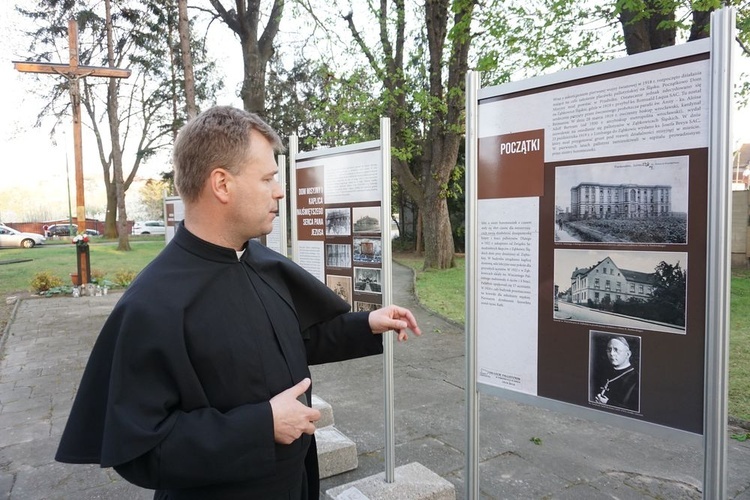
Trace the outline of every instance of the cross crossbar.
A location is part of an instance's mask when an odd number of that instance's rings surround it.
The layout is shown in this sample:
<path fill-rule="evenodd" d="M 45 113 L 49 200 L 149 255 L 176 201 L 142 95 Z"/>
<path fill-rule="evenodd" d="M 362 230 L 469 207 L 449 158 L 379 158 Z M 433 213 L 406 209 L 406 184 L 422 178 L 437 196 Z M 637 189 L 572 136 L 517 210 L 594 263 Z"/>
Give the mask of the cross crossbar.
<path fill-rule="evenodd" d="M 97 76 L 101 77 L 128 78 L 131 74 L 131 70 L 115 68 L 90 66 L 76 66 L 74 67 L 69 64 L 20 61 L 13 61 L 14 68 L 21 72 L 51 74 L 56 74 L 70 78 L 77 77 Z"/>

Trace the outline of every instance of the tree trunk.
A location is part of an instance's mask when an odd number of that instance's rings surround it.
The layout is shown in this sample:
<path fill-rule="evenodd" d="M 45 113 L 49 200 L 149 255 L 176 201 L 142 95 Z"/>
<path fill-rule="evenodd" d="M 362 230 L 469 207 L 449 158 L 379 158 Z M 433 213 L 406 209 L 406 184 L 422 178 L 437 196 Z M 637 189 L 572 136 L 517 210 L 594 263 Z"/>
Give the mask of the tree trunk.
<path fill-rule="evenodd" d="M 117 225 L 116 227 L 117 217 L 117 198 L 114 183 L 110 181 L 106 182 L 107 200 L 105 219 L 104 237 L 109 238 L 114 238 L 118 236 Z"/>
<path fill-rule="evenodd" d="M 190 37 L 189 24 L 187 12 L 187 0 L 178 0 L 178 8 L 179 16 L 178 23 L 183 66 L 187 116 L 189 120 L 197 115 L 197 109 L 195 99 L 195 85 L 192 58 L 190 48 Z"/>
<path fill-rule="evenodd" d="M 123 177 L 122 154 L 122 149 L 120 144 L 117 83 L 115 78 L 110 78 L 107 94 L 107 110 L 112 148 L 111 152 L 117 209 L 118 250 L 125 251 L 131 250 L 127 228 L 127 215 L 125 201 L 125 185 Z M 114 55 L 112 37 L 112 28 L 110 8 L 110 0 L 105 1 L 106 12 L 107 34 L 108 64 L 114 67 Z"/>
<path fill-rule="evenodd" d="M 670 10 L 664 8 L 662 0 L 646 0 L 643 10 L 629 10 L 622 2 L 618 2 L 621 9 L 619 17 L 623 30 L 626 50 L 629 55 L 674 45 L 676 37 L 676 28 L 674 24 L 675 18 L 674 9 Z M 668 27 L 659 27 L 662 22 L 671 23 Z"/>
<path fill-rule="evenodd" d="M 244 74 L 241 96 L 246 111 L 257 113 L 263 116 L 265 107 L 265 85 L 266 65 L 274 53 L 273 45 L 283 14 L 285 0 L 274 0 L 270 12 L 267 16 L 268 22 L 260 34 L 260 2 L 256 0 L 235 0 L 235 7 L 228 11 L 223 5 L 221 0 L 209 0 L 217 14 L 226 25 L 239 36 L 243 58 Z"/>
<path fill-rule="evenodd" d="M 241 96 L 245 110 L 264 116 L 265 108 L 265 87 L 266 65 L 268 59 L 263 59 L 257 51 L 257 43 L 251 40 L 249 40 L 242 44 L 244 68 L 244 77 L 241 92 Z"/>
<path fill-rule="evenodd" d="M 443 269 L 454 267 L 454 247 L 446 198 L 438 193 L 431 193 L 426 194 L 424 202 L 424 210 L 420 210 L 424 227 L 424 269 L 434 268 Z"/>
<path fill-rule="evenodd" d="M 692 41 L 708 37 L 710 29 L 710 16 L 713 9 L 705 11 L 700 11 L 694 10 L 692 13 L 693 22 L 691 26 L 690 35 L 688 41 Z"/>
<path fill-rule="evenodd" d="M 417 211 L 417 222 L 416 235 L 415 252 L 420 256 L 423 252 L 423 225 L 422 210 L 418 208 Z"/>

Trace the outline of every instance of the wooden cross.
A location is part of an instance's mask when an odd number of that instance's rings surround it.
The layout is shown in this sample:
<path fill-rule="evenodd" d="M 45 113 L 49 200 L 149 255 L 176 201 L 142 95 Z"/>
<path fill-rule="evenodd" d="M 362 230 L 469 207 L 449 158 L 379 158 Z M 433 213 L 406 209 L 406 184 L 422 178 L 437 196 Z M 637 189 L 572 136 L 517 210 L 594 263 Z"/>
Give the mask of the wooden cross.
<path fill-rule="evenodd" d="M 128 78 L 132 72 L 128 69 L 122 69 L 107 67 L 79 66 L 78 47 L 78 28 L 75 20 L 69 20 L 68 24 L 70 64 L 39 62 L 29 62 L 17 61 L 13 62 L 15 69 L 21 72 L 55 74 L 63 76 L 68 79 L 70 83 L 69 88 L 72 106 L 75 168 L 77 219 L 79 233 L 83 233 L 86 228 L 85 206 L 84 197 L 81 128 L 80 101 L 79 79 L 90 76 L 117 78 Z M 88 277 L 84 277 L 83 283 L 88 282 Z"/>

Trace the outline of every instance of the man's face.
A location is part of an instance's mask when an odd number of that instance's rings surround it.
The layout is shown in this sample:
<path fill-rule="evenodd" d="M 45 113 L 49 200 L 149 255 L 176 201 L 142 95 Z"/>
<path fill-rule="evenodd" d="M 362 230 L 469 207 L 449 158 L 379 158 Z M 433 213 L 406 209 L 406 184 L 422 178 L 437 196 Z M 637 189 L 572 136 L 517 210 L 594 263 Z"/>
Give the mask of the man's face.
<path fill-rule="evenodd" d="M 284 197 L 284 193 L 277 179 L 278 170 L 272 146 L 264 136 L 256 131 L 251 131 L 251 151 L 240 168 L 239 174 L 233 176 L 235 188 L 232 201 L 235 208 L 233 212 L 233 220 L 245 240 L 270 233 L 273 227 L 273 222 L 278 213 L 278 201 Z"/>
<path fill-rule="evenodd" d="M 621 368 L 629 365 L 629 361 L 631 354 L 629 347 L 627 345 L 616 339 L 611 339 L 608 344 L 607 349 L 607 354 L 610 361 L 615 368 Z"/>

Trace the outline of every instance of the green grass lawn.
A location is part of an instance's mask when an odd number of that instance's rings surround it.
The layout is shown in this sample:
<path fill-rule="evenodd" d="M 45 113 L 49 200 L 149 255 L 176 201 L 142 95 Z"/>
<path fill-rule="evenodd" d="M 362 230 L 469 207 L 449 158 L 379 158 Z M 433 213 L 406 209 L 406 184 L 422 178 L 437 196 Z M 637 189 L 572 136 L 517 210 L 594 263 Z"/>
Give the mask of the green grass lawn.
<path fill-rule="evenodd" d="M 465 259 L 461 257 L 455 257 L 456 267 L 451 269 L 438 271 L 434 270 L 422 271 L 424 259 L 413 254 L 401 253 L 393 256 L 396 261 L 413 269 L 416 273 L 416 291 L 421 303 L 427 308 L 436 312 L 447 318 L 463 324 L 465 320 L 465 287 L 464 283 L 465 269 Z"/>
<path fill-rule="evenodd" d="M 733 272 L 731 282 L 730 313 L 729 393 L 729 415 L 750 422 L 750 270 Z"/>
<path fill-rule="evenodd" d="M 6 296 L 13 293 L 31 292 L 31 281 L 35 274 L 43 271 L 59 277 L 65 285 L 72 285 L 70 274 L 76 272 L 76 249 L 69 239 L 53 240 L 48 244 L 30 249 L 14 248 L 0 248 L 0 296 Z M 94 239 L 90 246 L 91 269 L 92 274 L 99 273 L 112 282 L 116 273 L 122 271 L 138 272 L 157 255 L 160 250 L 164 248 L 164 236 L 157 237 L 131 237 L 131 252 L 117 252 L 117 241 Z M 13 260 L 28 260 L 24 262 L 12 263 L 5 263 Z"/>
<path fill-rule="evenodd" d="M 733 272 L 731 284 L 730 327 L 729 384 L 729 415 L 750 422 L 750 270 Z M 424 259 L 411 254 L 394 254 L 394 260 L 416 271 L 416 293 L 424 306 L 452 320 L 463 323 L 465 319 L 465 284 L 464 280 L 465 262 L 464 257 L 456 257 L 456 268 L 443 271 L 422 271 Z"/>

